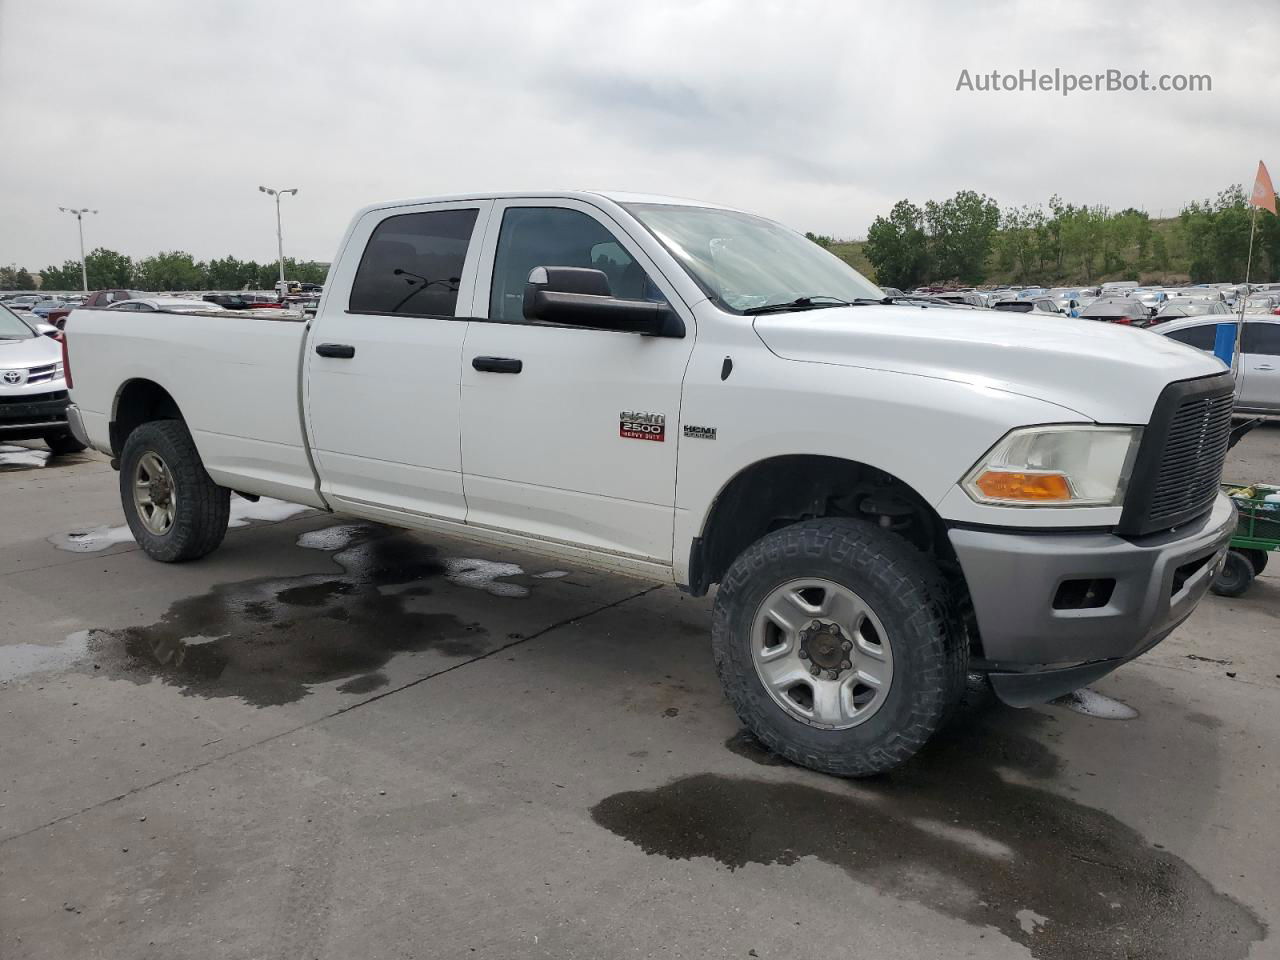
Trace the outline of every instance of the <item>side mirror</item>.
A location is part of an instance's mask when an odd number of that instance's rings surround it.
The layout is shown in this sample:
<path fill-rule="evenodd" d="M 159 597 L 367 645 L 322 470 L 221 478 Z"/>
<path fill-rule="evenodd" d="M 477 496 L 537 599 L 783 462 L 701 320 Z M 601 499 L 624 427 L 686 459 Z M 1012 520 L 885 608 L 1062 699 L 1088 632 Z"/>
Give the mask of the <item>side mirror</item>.
<path fill-rule="evenodd" d="M 38 322 L 33 325 L 35 332 L 39 335 L 56 338 L 59 333 L 58 327 L 52 324 L 42 322 Z"/>
<path fill-rule="evenodd" d="M 639 300 L 626 300 L 613 297 L 609 280 L 604 272 L 590 268 L 539 266 L 531 271 L 523 294 L 523 314 L 528 319 L 598 329 L 639 333 L 643 335 L 682 338 L 685 334 L 683 322 L 668 303 Z"/>

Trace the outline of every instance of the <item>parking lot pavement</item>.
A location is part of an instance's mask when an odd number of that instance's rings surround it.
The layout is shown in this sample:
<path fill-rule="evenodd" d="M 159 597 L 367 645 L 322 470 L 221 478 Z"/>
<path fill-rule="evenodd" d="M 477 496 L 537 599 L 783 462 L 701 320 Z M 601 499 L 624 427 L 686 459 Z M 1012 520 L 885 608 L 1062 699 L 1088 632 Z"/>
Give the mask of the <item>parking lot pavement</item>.
<path fill-rule="evenodd" d="M 1018 711 L 979 701 L 905 769 L 875 781 L 843 782 L 779 763 L 743 736 L 717 685 L 707 642 L 709 605 L 666 587 L 568 569 L 527 556 L 310 513 L 233 528 L 221 550 L 195 565 L 158 566 L 110 529 L 121 522 L 113 472 L 94 455 L 61 462 L 0 451 L 0 957 L 812 957 L 1274 957 L 1267 931 L 1280 917 L 1280 865 L 1273 821 L 1280 788 L 1280 580 L 1269 570 L 1242 599 L 1210 598 L 1168 642 L 1095 687 L 1138 713 L 1127 721 L 1086 714 L 1124 711 L 1109 700 Z M 1236 456 L 1261 462 L 1280 453 L 1280 428 L 1247 437 Z"/>

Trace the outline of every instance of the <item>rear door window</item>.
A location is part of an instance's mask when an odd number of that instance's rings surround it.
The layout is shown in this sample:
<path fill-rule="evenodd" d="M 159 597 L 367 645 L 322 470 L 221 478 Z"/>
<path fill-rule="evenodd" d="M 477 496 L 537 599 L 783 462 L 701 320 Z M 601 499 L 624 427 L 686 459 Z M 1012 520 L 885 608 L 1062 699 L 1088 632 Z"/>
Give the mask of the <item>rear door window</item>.
<path fill-rule="evenodd" d="M 1171 332 L 1167 334 L 1169 338 L 1205 351 L 1213 351 L 1216 338 L 1216 325 L 1210 324 L 1205 324 Z"/>
<path fill-rule="evenodd" d="M 351 313 L 396 314 L 436 317 L 454 317 L 464 263 L 479 211 L 473 208 L 421 212 L 388 217 L 376 227 L 367 245 L 354 278 L 349 303 Z"/>

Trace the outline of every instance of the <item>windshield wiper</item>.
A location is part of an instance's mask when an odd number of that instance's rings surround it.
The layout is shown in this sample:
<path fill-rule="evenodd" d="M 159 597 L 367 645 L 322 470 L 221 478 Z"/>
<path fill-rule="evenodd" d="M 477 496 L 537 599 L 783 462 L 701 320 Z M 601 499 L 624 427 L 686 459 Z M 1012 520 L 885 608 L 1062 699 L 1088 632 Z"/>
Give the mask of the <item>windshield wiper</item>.
<path fill-rule="evenodd" d="M 850 305 L 850 302 L 838 297 L 817 294 L 799 297 L 792 301 L 782 303 L 770 304 L 749 308 L 742 312 L 746 315 L 754 315 L 773 312 L 785 312 L 797 310 Z"/>
<path fill-rule="evenodd" d="M 757 315 L 767 313 L 784 312 L 831 307 L 854 306 L 890 303 L 888 299 L 884 299 L 860 297 L 848 300 L 828 295 L 812 295 L 800 297 L 788 303 L 768 304 L 747 309 L 742 312 L 746 315 Z"/>

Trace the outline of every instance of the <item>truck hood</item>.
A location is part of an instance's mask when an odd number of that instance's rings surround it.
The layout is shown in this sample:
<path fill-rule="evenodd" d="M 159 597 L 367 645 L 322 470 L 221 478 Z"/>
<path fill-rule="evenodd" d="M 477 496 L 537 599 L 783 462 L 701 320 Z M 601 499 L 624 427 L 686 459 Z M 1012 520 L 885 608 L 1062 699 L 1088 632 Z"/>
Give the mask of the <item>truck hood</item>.
<path fill-rule="evenodd" d="M 1169 382 L 1222 373 L 1224 365 L 1211 355 L 1144 330 L 1102 322 L 985 310 L 958 310 L 897 305 L 869 305 L 763 315 L 754 319 L 754 330 L 771 352 L 790 360 L 875 369 L 950 380 L 1047 401 L 1099 422 L 1142 424 L 1148 422 L 1157 396 Z"/>

